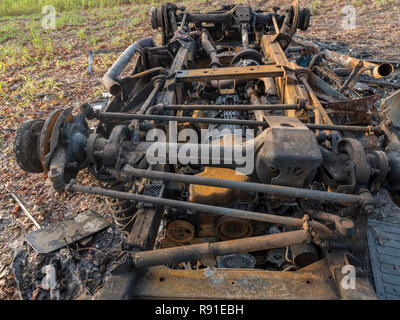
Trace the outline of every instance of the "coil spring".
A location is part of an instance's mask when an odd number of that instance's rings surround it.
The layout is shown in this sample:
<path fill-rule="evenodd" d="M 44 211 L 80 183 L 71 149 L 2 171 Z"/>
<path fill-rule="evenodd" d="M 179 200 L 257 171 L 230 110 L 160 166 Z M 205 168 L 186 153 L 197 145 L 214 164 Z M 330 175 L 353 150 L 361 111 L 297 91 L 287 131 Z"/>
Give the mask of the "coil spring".
<path fill-rule="evenodd" d="M 125 230 L 130 223 L 133 222 L 136 217 L 136 208 L 137 202 L 122 199 L 105 197 L 105 203 L 109 210 L 113 218 L 116 228 L 124 233 L 129 234 Z M 102 188 L 120 191 L 125 192 L 136 192 L 136 185 L 133 179 L 129 183 L 121 182 L 116 180 L 112 177 L 108 175 L 102 175 L 97 172 L 92 172 Z"/>

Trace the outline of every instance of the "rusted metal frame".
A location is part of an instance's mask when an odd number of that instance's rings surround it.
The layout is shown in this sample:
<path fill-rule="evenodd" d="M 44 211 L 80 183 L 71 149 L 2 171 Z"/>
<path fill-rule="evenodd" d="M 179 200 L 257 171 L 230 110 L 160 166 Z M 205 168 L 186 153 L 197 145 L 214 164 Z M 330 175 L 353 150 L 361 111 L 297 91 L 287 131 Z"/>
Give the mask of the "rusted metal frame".
<path fill-rule="evenodd" d="M 101 290 L 96 293 L 94 297 L 97 300 L 130 300 L 134 298 L 134 294 L 133 290 L 137 282 L 140 278 L 140 274 L 133 268 L 131 263 L 126 262 L 119 265 L 114 269 L 111 272 L 109 277 L 107 277 Z"/>
<path fill-rule="evenodd" d="M 284 20 L 281 26 L 279 34 L 280 33 L 281 33 L 285 34 L 287 30 L 290 17 L 290 15 L 285 15 Z"/>
<path fill-rule="evenodd" d="M 276 34 L 279 34 L 280 31 L 279 28 L 276 18 L 273 14 L 272 16 L 272 20 L 274 28 Z"/>
<path fill-rule="evenodd" d="M 309 243 L 312 239 L 308 231 L 301 230 L 282 233 L 232 240 L 223 241 L 212 243 L 206 243 L 159 249 L 147 251 L 136 252 L 132 253 L 133 264 L 136 268 L 140 269 L 152 266 L 163 265 L 172 265 L 187 261 L 200 260 L 209 257 L 215 257 L 228 254 L 258 251 L 284 247 L 299 244 Z"/>
<path fill-rule="evenodd" d="M 251 270 L 245 269 L 219 269 L 211 276 L 205 273 L 205 269 L 195 270 L 173 270 L 163 266 L 149 268 L 143 276 L 137 278 L 132 294 L 137 299 L 152 299 L 156 298 L 173 299 L 270 299 L 320 300 L 333 300 L 341 298 L 337 289 L 337 285 L 332 277 L 326 258 L 295 272 L 269 271 L 255 269 Z"/>
<path fill-rule="evenodd" d="M 293 83 L 289 81 L 283 84 L 283 97 L 282 95 L 281 101 L 286 103 L 290 103 L 298 101 L 301 99 L 305 100 L 303 101 L 308 101 L 308 98 L 304 89 L 304 88 L 297 84 Z M 287 114 L 289 116 L 296 117 L 296 110 L 289 110 Z M 283 79 L 281 80 L 277 77 L 278 81 L 284 81 Z"/>
<path fill-rule="evenodd" d="M 290 68 L 290 64 L 282 48 L 278 42 L 273 42 L 273 36 L 267 35 L 263 35 L 261 39 L 261 45 L 265 56 L 271 61 L 275 62 L 277 66 L 281 66 L 286 68 L 285 73 L 282 77 L 278 77 L 274 78 L 276 86 L 281 103 L 292 104 L 297 104 L 299 99 L 307 99 L 306 93 L 304 89 L 298 85 L 297 80 L 293 72 Z M 288 110 L 288 116 L 296 116 L 296 111 L 292 110 Z"/>
<path fill-rule="evenodd" d="M 139 204 L 139 212 L 137 212 L 136 218 L 131 230 L 128 240 L 126 244 L 131 250 L 135 251 L 150 250 L 154 247 L 156 239 L 159 229 L 164 209 L 164 205 L 148 206 Z M 163 181 L 159 181 L 160 189 L 158 194 L 158 198 L 162 198 L 164 196 L 166 188 L 165 189 L 166 184 L 168 187 L 168 181 L 165 185 Z M 166 170 L 169 168 L 164 165 L 160 165 L 156 166 L 150 166 L 148 169 L 152 168 L 153 169 L 157 168 L 159 170 Z M 142 179 L 143 186 L 148 182 L 147 180 L 143 181 Z M 138 192 L 141 192 L 140 187 Z"/>
<path fill-rule="evenodd" d="M 127 243 L 131 250 L 137 251 L 150 250 L 154 247 L 157 234 L 161 220 L 164 206 L 158 206 L 155 208 L 150 208 L 138 209 L 142 211 L 140 211 L 137 216 L 129 236 L 129 238 Z"/>
<path fill-rule="evenodd" d="M 133 119 L 139 120 L 162 121 L 171 121 L 195 123 L 220 124 L 231 124 L 247 126 L 252 127 L 260 126 L 265 127 L 269 127 L 268 123 L 264 121 L 243 120 L 237 119 L 204 118 L 191 117 L 181 116 L 183 117 L 175 116 L 153 115 L 131 114 L 122 113 L 104 112 L 98 112 L 96 115 L 97 118 L 101 120 L 105 120 L 109 119 L 122 121 L 135 120 Z M 375 129 L 370 126 L 356 126 L 336 125 L 314 124 L 304 123 L 304 125 L 310 129 L 332 130 L 343 131 L 371 132 Z"/>
<path fill-rule="evenodd" d="M 305 87 L 309 95 L 311 102 L 312 106 L 314 106 L 318 112 L 322 117 L 323 122 L 326 124 L 330 125 L 334 125 L 332 121 L 326 111 L 313 91 L 307 80 L 308 79 L 304 76 L 299 76 L 299 80 Z M 316 120 L 315 123 L 319 124 Z M 317 113 L 316 116 L 317 118 Z"/>
<path fill-rule="evenodd" d="M 207 81 L 228 79 L 239 80 L 248 80 L 269 77 L 281 77 L 285 74 L 283 68 L 275 65 L 270 65 L 266 65 L 235 67 L 216 68 L 198 69 L 186 70 L 182 70 L 177 73 L 176 79 L 182 81 L 188 82 L 195 81 Z"/>
<path fill-rule="evenodd" d="M 176 78 L 177 72 L 182 69 L 184 65 L 189 58 L 192 45 L 191 43 L 186 43 L 185 46 L 181 46 L 178 51 L 172 64 L 168 72 L 168 76 L 164 88 L 166 91 L 163 98 L 163 103 L 168 104 L 180 103 L 182 99 L 182 94 L 180 86 L 176 86 Z"/>
<path fill-rule="evenodd" d="M 349 262 L 345 254 L 331 254 L 327 255 L 328 265 L 330 269 L 339 293 L 343 300 L 376 300 L 377 298 L 376 294 L 373 288 L 365 276 L 361 268 Z M 356 287 L 355 289 L 347 289 L 342 285 L 344 278 L 348 273 L 343 273 L 343 269 L 345 265 L 350 265 L 356 269 L 355 275 Z"/>
<path fill-rule="evenodd" d="M 356 289 L 345 290 L 341 284 L 343 279 L 347 274 L 342 273 L 343 267 L 349 263 L 345 261 L 343 254 L 328 254 L 327 257 L 299 270 L 292 272 L 240 269 L 217 269 L 214 274 L 206 274 L 205 269 L 195 270 L 174 270 L 164 266 L 156 266 L 145 269 L 140 272 L 127 263 L 121 265 L 113 272 L 95 299 L 108 300 L 133 298 L 138 299 L 254 299 L 330 300 L 341 299 L 376 299 L 376 295 L 368 281 L 364 276 L 357 274 Z"/>
<path fill-rule="evenodd" d="M 327 257 L 299 270 L 291 272 L 239 269 L 217 269 L 213 275 L 205 273 L 205 269 L 195 270 L 174 270 L 164 266 L 154 266 L 140 272 L 127 263 L 121 265 L 113 272 L 95 299 L 108 300 L 133 298 L 138 299 L 261 299 L 325 300 L 346 299 L 376 299 L 376 295 L 371 285 L 365 277 L 357 272 L 356 289 L 345 290 L 341 284 L 343 279 L 347 274 L 342 273 L 343 267 L 348 264 L 343 254 L 328 254 Z"/>
<path fill-rule="evenodd" d="M 286 69 L 286 78 L 278 78 L 276 82 L 279 89 L 281 101 L 283 103 L 295 103 L 299 98 L 303 98 L 303 88 L 299 87 L 295 80 L 293 79 L 294 75 L 292 71 Z M 281 46 L 276 42 L 272 42 L 271 36 L 264 35 L 262 39 L 262 47 L 265 54 L 270 60 L 275 61 L 278 65 L 290 67 L 290 64 Z M 325 123 L 329 125 L 333 125 L 333 123 L 311 88 L 304 76 L 300 76 L 299 80 L 305 87 L 310 100 L 310 104 L 316 108 L 314 112 L 316 119 L 315 123 L 320 124 L 319 117 L 321 115 Z M 288 116 L 296 116 L 295 112 L 289 112 Z"/>
<path fill-rule="evenodd" d="M 310 76 L 309 80 L 308 80 L 313 89 L 315 94 L 318 95 L 319 93 L 323 93 L 328 99 L 328 97 L 331 99 L 326 101 L 331 101 L 329 100 L 337 101 L 347 101 L 350 99 L 345 96 L 336 90 L 326 82 L 324 81 L 319 77 L 313 73 L 309 73 L 308 75 Z M 341 81 L 339 78 L 339 83 L 341 83 Z"/>
<path fill-rule="evenodd" d="M 281 66 L 289 66 L 290 64 L 286 56 L 278 42 L 272 42 L 273 36 L 267 35 L 263 35 L 261 39 L 261 45 L 265 56 L 271 61 L 275 62 L 276 65 Z"/>

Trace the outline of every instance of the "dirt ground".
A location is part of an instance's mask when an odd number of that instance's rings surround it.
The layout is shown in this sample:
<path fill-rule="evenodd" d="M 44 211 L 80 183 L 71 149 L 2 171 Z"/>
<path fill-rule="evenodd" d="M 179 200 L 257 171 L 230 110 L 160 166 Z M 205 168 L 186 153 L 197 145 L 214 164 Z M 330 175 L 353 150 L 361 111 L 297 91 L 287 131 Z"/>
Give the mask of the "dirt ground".
<path fill-rule="evenodd" d="M 8 18 L 0 18 L 0 44 L 0 219 L 0 299 L 20 299 L 21 295 L 16 285 L 13 272 L 10 267 L 16 250 L 21 246 L 24 234 L 35 229 L 33 225 L 10 196 L 9 192 L 15 193 L 24 203 L 38 222 L 45 225 L 76 216 L 80 212 L 90 209 L 104 215 L 111 221 L 102 199 L 95 196 L 57 194 L 47 185 L 44 174 L 25 174 L 16 164 L 12 150 L 14 134 L 20 122 L 33 118 L 45 118 L 50 111 L 56 108 L 76 107 L 83 102 L 91 102 L 102 98 L 101 77 L 119 54 L 115 52 L 95 55 L 92 72 L 88 74 L 88 52 L 104 49 L 123 49 L 140 37 L 153 36 L 157 42 L 161 38 L 151 29 L 148 15 L 150 4 L 101 9 L 76 13 L 61 13 L 56 17 L 61 21 L 55 30 L 40 30 L 40 16 Z M 347 44 L 350 52 L 358 55 L 368 53 L 371 58 L 398 60 L 400 51 L 400 1 L 329 1 L 299 1 L 301 5 L 311 7 L 313 15 L 309 31 L 298 33 L 304 37 Z M 204 11 L 217 9 L 221 4 L 231 3 L 234 1 L 214 1 L 195 0 L 182 3 L 191 11 Z M 356 11 L 356 25 L 354 29 L 343 29 L 341 22 L 345 16 L 341 11 L 344 5 L 354 4 Z M 282 5 L 282 1 L 246 1 L 256 8 L 270 8 L 275 5 Z M 82 184 L 89 185 L 95 182 L 86 172 L 81 172 L 77 180 Z M 28 260 L 32 262 L 43 257 L 31 253 Z M 95 249 L 87 251 L 83 258 L 88 260 Z M 35 299 L 36 295 L 27 298 Z"/>

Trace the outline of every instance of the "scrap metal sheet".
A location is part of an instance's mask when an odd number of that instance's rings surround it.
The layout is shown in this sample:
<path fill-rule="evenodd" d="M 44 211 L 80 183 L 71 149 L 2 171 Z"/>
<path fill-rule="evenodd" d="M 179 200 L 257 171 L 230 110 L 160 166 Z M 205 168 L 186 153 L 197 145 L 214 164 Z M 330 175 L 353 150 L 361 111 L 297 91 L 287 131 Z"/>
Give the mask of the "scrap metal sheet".
<path fill-rule="evenodd" d="M 29 233 L 24 237 L 32 247 L 39 253 L 49 253 L 61 248 L 69 244 L 89 236 L 109 226 L 109 222 L 104 218 L 90 211 L 86 211 L 74 217 L 74 219 L 62 221 L 54 224 Z"/>

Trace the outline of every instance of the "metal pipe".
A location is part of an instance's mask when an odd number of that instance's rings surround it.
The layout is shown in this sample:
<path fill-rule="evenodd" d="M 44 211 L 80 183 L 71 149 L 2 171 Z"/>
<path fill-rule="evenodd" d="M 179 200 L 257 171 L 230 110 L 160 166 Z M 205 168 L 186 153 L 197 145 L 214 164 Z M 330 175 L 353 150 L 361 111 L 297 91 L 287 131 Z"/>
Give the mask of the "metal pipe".
<path fill-rule="evenodd" d="M 206 243 L 169 248 L 146 251 L 136 252 L 132 254 L 134 266 L 139 269 L 152 266 L 161 265 L 172 265 L 186 261 L 199 260 L 208 257 L 215 257 L 223 255 L 238 253 L 250 252 L 280 248 L 290 245 L 303 244 L 310 242 L 311 240 L 309 233 L 302 230 L 273 234 L 248 238 L 210 243 Z"/>
<path fill-rule="evenodd" d="M 335 229 L 342 235 L 348 237 L 352 235 L 354 231 L 354 225 L 353 221 L 347 218 L 340 217 L 340 216 L 323 211 L 322 210 L 308 209 L 307 211 L 310 215 L 312 217 L 322 220 L 332 222 L 335 224 Z"/>
<path fill-rule="evenodd" d="M 335 130 L 340 131 L 359 132 L 368 132 L 370 133 L 374 131 L 374 127 L 372 126 L 356 126 L 336 125 L 331 125 L 321 124 L 323 125 L 315 124 L 305 124 L 309 129 L 322 130 Z"/>
<path fill-rule="evenodd" d="M 346 77 L 350 75 L 353 69 L 349 68 L 341 67 L 339 68 L 334 68 L 333 70 L 335 74 L 341 77 Z"/>
<path fill-rule="evenodd" d="M 122 86 L 115 79 L 117 78 L 136 52 L 137 47 L 137 43 L 134 43 L 126 49 L 123 53 L 103 77 L 102 82 L 105 88 L 114 96 L 121 94 L 122 90 Z"/>
<path fill-rule="evenodd" d="M 133 75 L 125 77 L 128 79 L 132 79 L 131 80 L 144 77 L 147 76 L 155 74 L 159 74 L 165 71 L 166 69 L 163 67 L 154 67 L 156 68 L 149 69 Z"/>
<path fill-rule="evenodd" d="M 248 104 L 238 105 L 164 105 L 157 105 L 154 107 L 159 107 L 165 110 L 238 110 L 242 111 L 261 110 L 268 110 L 272 111 L 279 110 L 299 110 L 301 109 L 300 105 L 296 104 L 276 104 L 272 105 L 254 104 L 246 105 Z"/>
<path fill-rule="evenodd" d="M 194 184 L 241 190 L 253 192 L 257 192 L 274 195 L 295 198 L 304 198 L 318 200 L 325 202 L 326 201 L 346 203 L 356 205 L 360 205 L 362 198 L 358 195 L 354 195 L 306 189 L 266 184 L 221 179 L 197 176 L 163 172 L 159 171 L 136 169 L 129 165 L 125 165 L 122 171 L 123 174 L 136 177 L 163 180 L 179 182 L 190 184 Z"/>
<path fill-rule="evenodd" d="M 247 93 L 249 97 L 250 101 L 252 105 L 260 105 L 260 100 L 258 95 L 253 88 L 251 88 L 251 87 L 247 89 Z M 264 121 L 264 112 L 261 110 L 257 110 L 253 108 L 253 112 L 257 121 Z"/>
<path fill-rule="evenodd" d="M 155 85 L 152 91 L 137 113 L 140 114 L 145 114 L 148 108 L 153 104 L 157 94 L 158 94 L 163 87 L 165 83 L 165 79 L 158 77 L 155 81 L 154 85 Z"/>
<path fill-rule="evenodd" d="M 154 42 L 152 38 L 148 37 L 134 43 L 127 48 L 121 55 L 108 71 L 103 77 L 102 81 L 104 86 L 112 95 L 116 96 L 122 93 L 122 88 L 120 84 L 115 80 L 121 73 L 137 51 L 144 47 L 153 47 L 155 46 Z"/>
<path fill-rule="evenodd" d="M 356 79 L 361 72 L 363 68 L 363 63 L 360 61 L 354 68 L 343 84 L 342 86 L 339 90 L 340 93 L 344 93 L 345 91 L 350 85 L 353 81 L 355 79 Z"/>
<path fill-rule="evenodd" d="M 210 39 L 211 37 L 206 29 L 202 31 L 201 36 L 201 43 L 207 54 L 210 57 L 211 61 L 209 67 L 218 67 L 222 66 L 218 59 L 216 50 L 214 46 L 212 44 Z"/>
<path fill-rule="evenodd" d="M 161 198 L 106 189 L 82 186 L 73 184 L 73 182 L 66 186 L 65 190 L 69 192 L 80 192 L 92 194 L 141 202 L 150 203 L 157 205 L 167 206 L 181 208 L 220 215 L 265 222 L 285 225 L 303 228 L 305 221 L 301 219 L 271 214 L 254 212 L 229 208 L 183 201 Z M 330 239 L 335 237 L 332 231 L 321 223 L 314 221 L 308 221 L 308 225 L 319 234 L 320 239 Z"/>
<path fill-rule="evenodd" d="M 246 23 L 241 25 L 242 43 L 243 49 L 246 50 L 249 48 L 249 43 L 248 28 L 248 24 Z"/>
<path fill-rule="evenodd" d="M 292 260 L 294 264 L 300 268 L 302 268 L 315 262 L 318 261 L 318 255 L 316 250 L 313 244 L 309 243 L 310 244 L 298 244 L 291 246 L 290 247 L 292 256 Z"/>
<path fill-rule="evenodd" d="M 361 62 L 364 67 L 368 68 L 368 69 L 363 72 L 365 74 L 377 78 L 382 78 L 387 77 L 392 75 L 394 71 L 394 68 L 392 64 L 384 62 L 380 64 L 376 64 L 365 60 L 359 59 L 352 57 L 336 52 L 328 50 L 324 50 L 323 54 L 326 60 L 328 60 L 340 65 L 347 67 L 354 68 Z M 368 67 L 372 67 L 370 70 Z"/>
<path fill-rule="evenodd" d="M 309 85 L 307 77 L 304 75 L 300 75 L 299 77 L 299 81 L 304 85 L 307 91 L 313 106 L 315 107 L 314 113 L 316 114 L 316 118 L 318 118 L 319 117 L 318 112 L 320 113 L 325 123 L 329 125 L 333 125 L 333 123 L 326 111 L 321 104 L 319 100 L 316 96 L 310 85 Z"/>
<path fill-rule="evenodd" d="M 207 29 L 204 29 L 201 33 L 201 41 L 202 45 L 205 50 L 211 61 L 209 65 L 209 68 L 215 68 L 222 67 L 222 65 L 219 60 L 217 56 L 217 52 L 212 42 L 213 42 L 212 38 Z M 233 80 L 211 80 L 210 83 L 212 87 L 216 88 L 232 86 L 233 82 Z"/>
<path fill-rule="evenodd" d="M 272 111 L 277 110 L 300 110 L 303 108 L 299 105 L 293 104 L 294 105 L 288 104 L 261 105 L 167 105 L 159 104 L 151 107 L 147 110 L 146 114 L 150 115 L 156 110 L 161 113 L 165 110 L 185 110 L 189 111 L 196 110 L 215 110 L 219 111 L 226 110 L 250 111 L 253 110 L 268 110 Z"/>
<path fill-rule="evenodd" d="M 176 116 L 132 114 L 109 112 L 97 112 L 96 117 L 101 120 L 108 119 L 119 120 L 123 121 L 134 120 L 142 120 L 165 121 L 171 121 L 195 123 L 220 124 L 230 124 L 247 126 L 252 127 L 260 126 L 265 127 L 269 127 L 268 123 L 264 121 L 243 120 L 235 119 L 204 118 L 186 117 L 182 117 Z M 356 126 L 334 125 L 329 125 L 321 124 L 323 125 L 303 123 L 305 126 L 311 129 L 332 130 L 342 131 L 365 132 L 370 132 L 374 129 L 370 126 Z"/>
<path fill-rule="evenodd" d="M 252 89 L 251 87 L 247 89 L 247 93 L 250 99 L 251 104 L 255 105 L 259 105 L 260 104 L 260 100 L 258 95 L 253 88 Z M 253 109 L 252 111 L 257 121 L 265 121 L 265 114 L 263 110 L 259 110 Z M 259 127 L 260 131 L 262 131 L 263 127 Z"/>
<path fill-rule="evenodd" d="M 276 35 L 277 34 L 279 34 L 279 27 L 275 16 L 273 14 L 272 19 L 272 20 Z"/>

